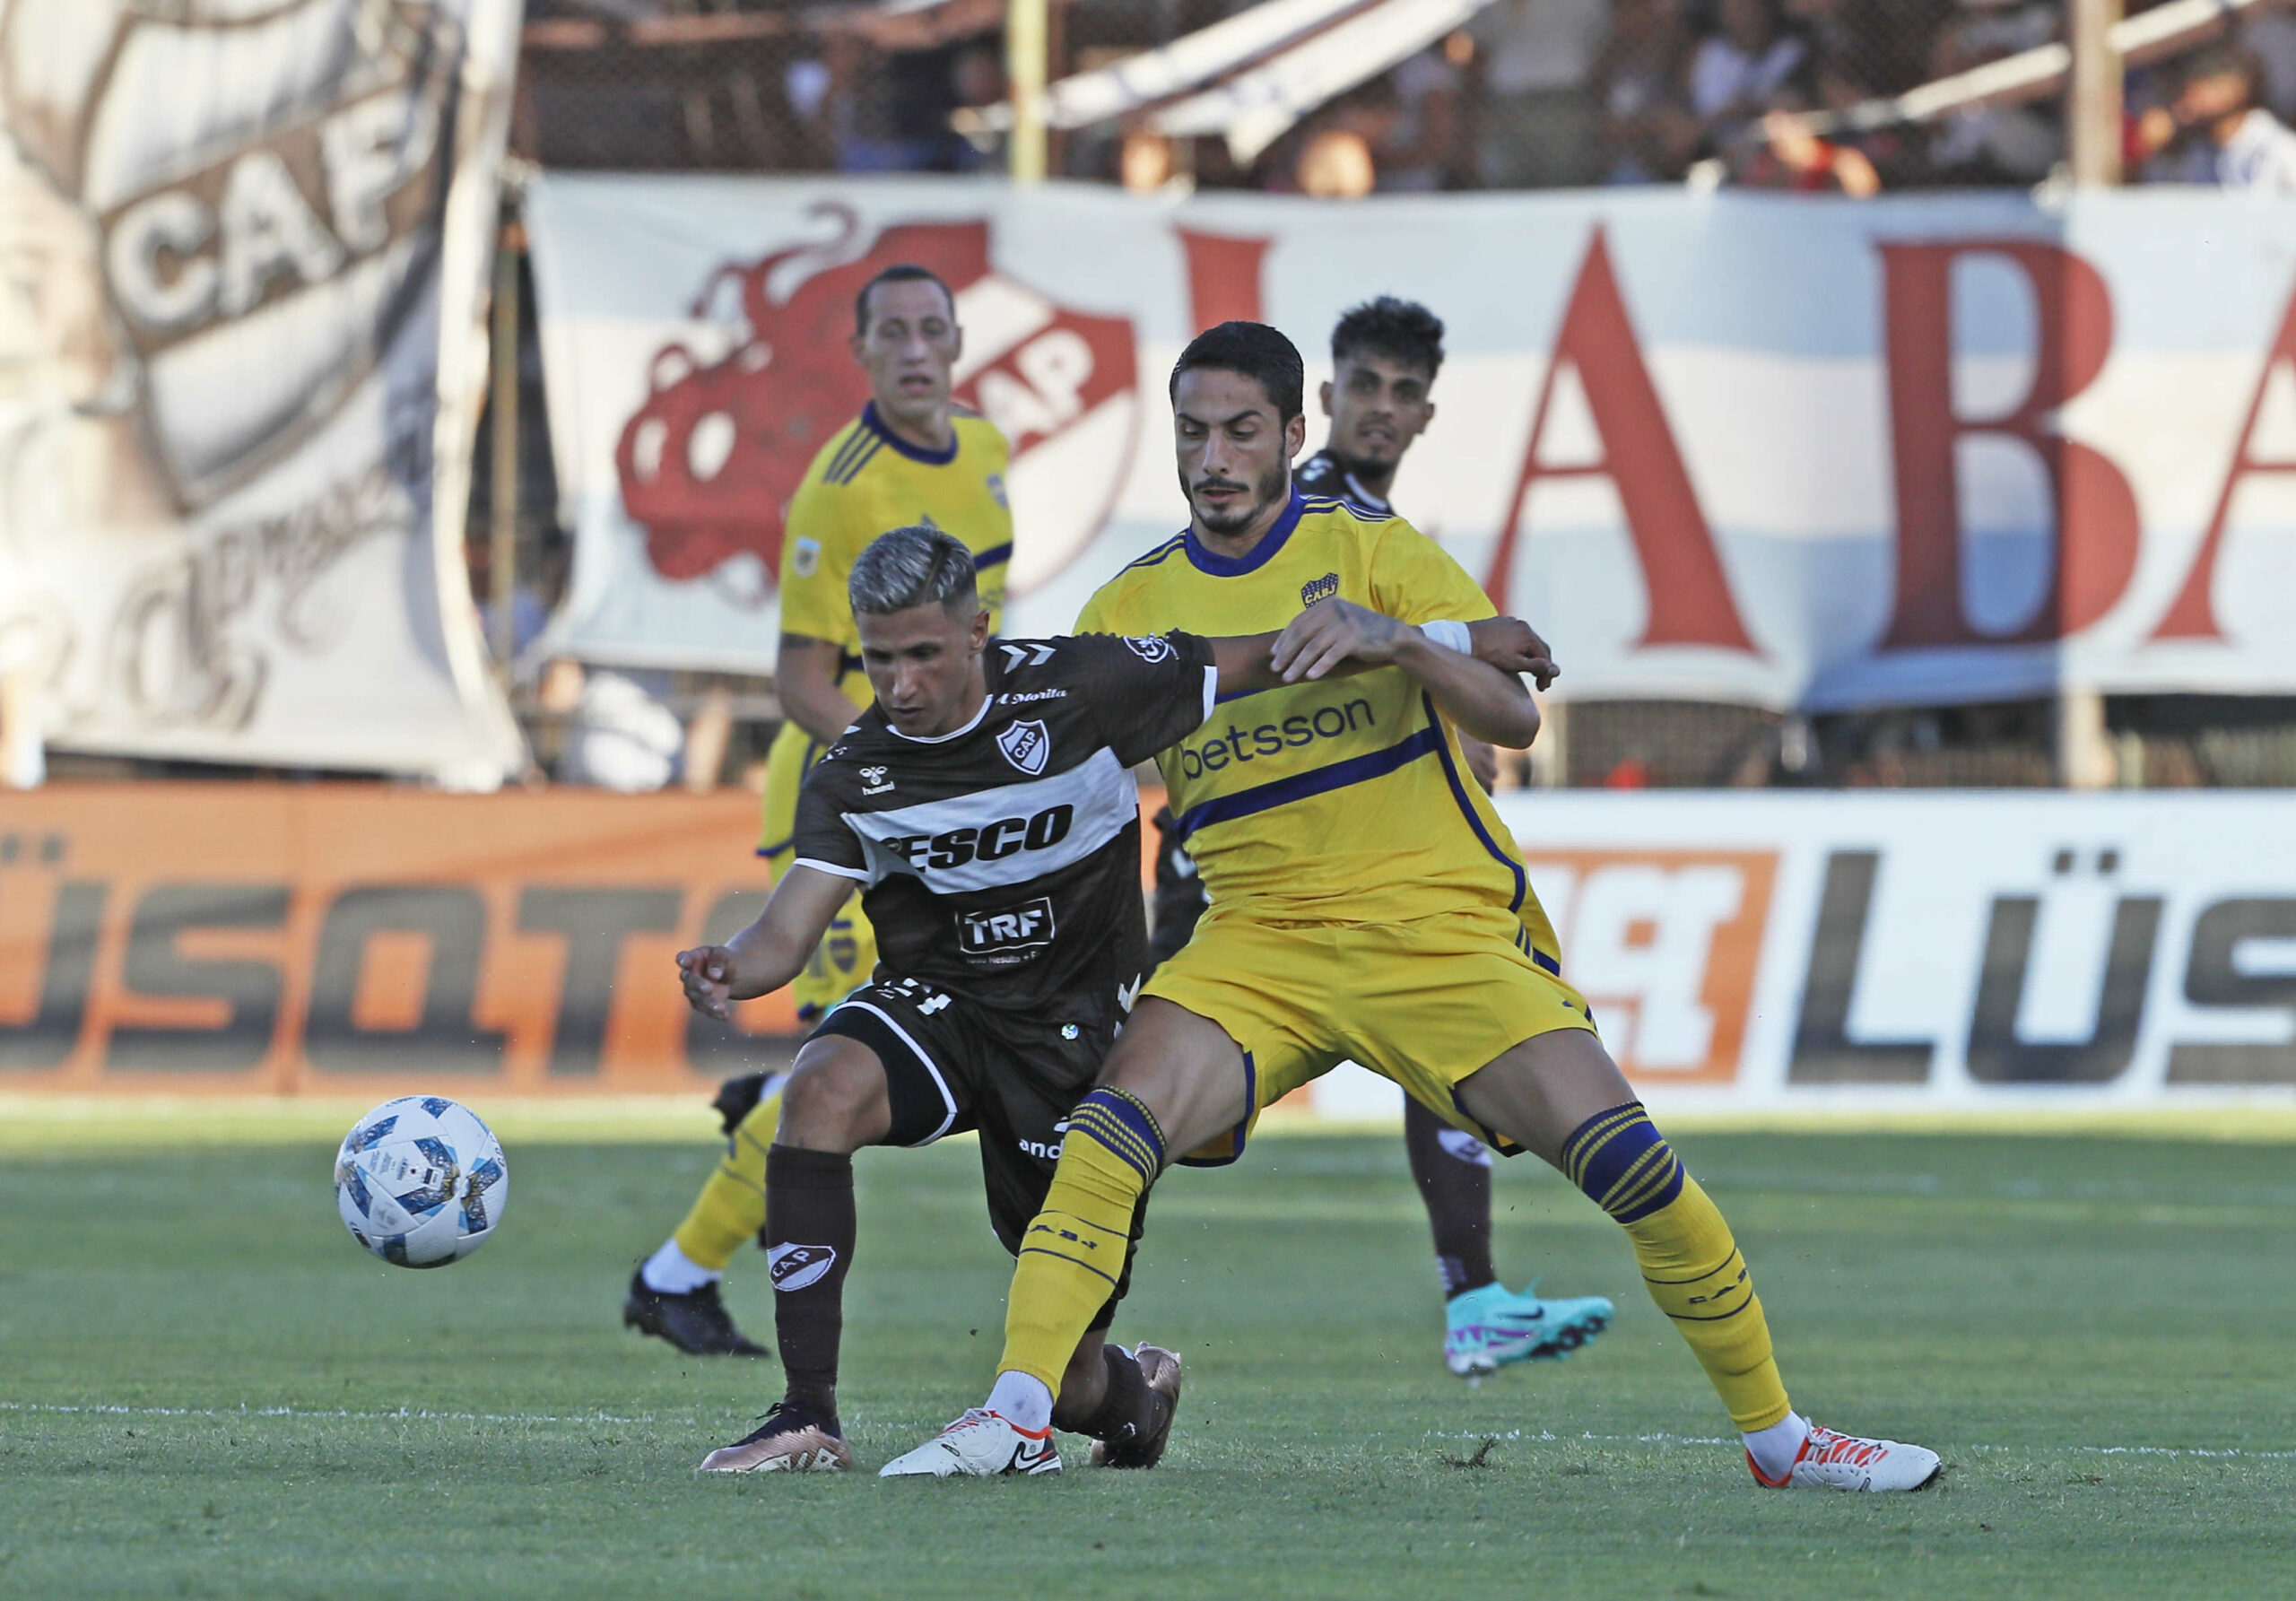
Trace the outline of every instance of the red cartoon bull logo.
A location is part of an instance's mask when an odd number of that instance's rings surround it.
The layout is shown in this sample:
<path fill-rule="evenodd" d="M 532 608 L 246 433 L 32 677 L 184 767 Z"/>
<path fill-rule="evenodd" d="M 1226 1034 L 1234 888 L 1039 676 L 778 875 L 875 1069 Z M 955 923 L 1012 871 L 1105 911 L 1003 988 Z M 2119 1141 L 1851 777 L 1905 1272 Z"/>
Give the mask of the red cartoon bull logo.
<path fill-rule="evenodd" d="M 694 580 L 746 552 L 778 578 L 786 511 L 813 455 L 867 400 L 866 379 L 849 352 L 853 298 L 883 267 L 904 261 L 930 268 L 952 289 L 966 349 L 954 374 L 957 403 L 989 417 L 1010 440 L 1013 460 L 1007 492 L 1021 532 L 1011 579 L 1017 588 L 1059 568 L 1100 526 L 1129 462 L 1137 411 L 1134 333 L 1127 318 L 1078 313 L 994 269 L 986 221 L 887 226 L 861 248 L 865 226 L 850 209 L 827 204 L 817 211 L 839 227 L 837 237 L 719 268 L 695 299 L 693 315 L 727 320 L 735 335 L 723 357 L 708 361 L 681 342 L 665 345 L 652 359 L 648 397 L 622 429 L 614 457 L 625 510 L 645 532 L 648 563 L 666 580 Z"/>

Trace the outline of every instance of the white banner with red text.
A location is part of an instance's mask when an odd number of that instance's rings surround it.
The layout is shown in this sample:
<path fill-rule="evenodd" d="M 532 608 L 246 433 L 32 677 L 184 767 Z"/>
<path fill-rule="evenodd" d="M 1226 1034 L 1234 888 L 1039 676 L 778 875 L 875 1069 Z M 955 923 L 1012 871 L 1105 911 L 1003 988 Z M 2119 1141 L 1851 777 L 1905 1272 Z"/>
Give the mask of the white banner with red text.
<path fill-rule="evenodd" d="M 1350 205 L 1231 194 L 1165 202 L 1072 185 L 1019 190 L 985 182 L 551 175 L 527 192 L 562 514 L 578 532 L 573 582 L 551 646 L 604 662 L 770 669 L 782 513 L 813 451 L 865 398 L 848 346 L 854 290 L 884 264 L 918 261 L 952 283 L 966 335 L 956 392 L 1011 437 L 1016 632 L 1063 631 L 1100 581 L 1186 522 L 1170 449 L 1166 374 L 1187 337 L 1228 317 L 1275 322 L 1308 356 L 1310 448 L 1320 442 L 1328 330 L 1344 309 L 1381 292 L 1422 300 L 1448 325 L 1435 420 L 1402 466 L 1395 503 L 1558 646 L 1568 695 L 1709 698 L 1804 709 L 2010 698 L 2071 686 L 2114 692 L 2292 692 L 2296 677 L 2296 204 L 2194 190 L 1906 197 L 1873 202 L 1667 191 L 1377 199 Z"/>
<path fill-rule="evenodd" d="M 0 9 L 0 670 L 30 683 L 45 742 L 66 749 L 223 762 L 418 773 L 465 787 L 491 787 L 522 761 L 522 742 L 486 666 L 461 550 L 471 445 L 487 362 L 480 331 L 520 11 L 517 0 L 272 0 L 155 5 L 131 0 L 15 0 Z"/>

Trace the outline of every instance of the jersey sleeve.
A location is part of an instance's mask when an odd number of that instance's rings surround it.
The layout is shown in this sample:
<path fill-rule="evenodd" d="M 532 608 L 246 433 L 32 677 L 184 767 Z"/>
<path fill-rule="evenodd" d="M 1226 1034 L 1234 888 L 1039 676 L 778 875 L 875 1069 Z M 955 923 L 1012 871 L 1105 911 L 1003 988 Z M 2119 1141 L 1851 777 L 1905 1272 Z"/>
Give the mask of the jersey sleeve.
<path fill-rule="evenodd" d="M 1376 611 L 1414 625 L 1446 619 L 1472 622 L 1497 615 L 1485 592 L 1446 551 L 1399 518 L 1383 526 L 1372 552 L 1370 584 Z"/>
<path fill-rule="evenodd" d="M 1089 697 L 1102 738 L 1126 767 L 1144 761 L 1194 730 L 1209 717 L 1216 697 L 1217 672 L 1209 640 L 1178 631 L 1170 634 L 1136 637 L 1096 633 L 1080 635 L 1059 642 L 1062 652 L 1075 656 L 1081 688 Z"/>
<path fill-rule="evenodd" d="M 871 875 L 862 842 L 844 819 L 843 796 L 850 777 L 841 763 L 822 761 L 807 772 L 798 799 L 792 840 L 795 864 L 865 883 Z"/>
<path fill-rule="evenodd" d="M 1118 631 L 1112 598 L 1115 585 L 1108 584 L 1096 590 L 1084 605 L 1075 622 L 1074 631 L 1076 636 L 1110 634 Z"/>
<path fill-rule="evenodd" d="M 780 566 L 780 631 L 850 647 L 855 639 L 847 582 L 858 550 L 851 536 L 854 489 L 829 485 L 810 475 L 791 503 Z"/>

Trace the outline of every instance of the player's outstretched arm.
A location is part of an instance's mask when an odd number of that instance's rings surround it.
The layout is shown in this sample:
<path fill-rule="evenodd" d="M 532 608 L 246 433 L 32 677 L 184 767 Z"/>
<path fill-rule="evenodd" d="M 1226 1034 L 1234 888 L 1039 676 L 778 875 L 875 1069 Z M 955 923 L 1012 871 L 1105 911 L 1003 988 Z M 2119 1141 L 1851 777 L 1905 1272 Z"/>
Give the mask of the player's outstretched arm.
<path fill-rule="evenodd" d="M 729 1018 L 732 1002 L 771 993 L 796 978 L 855 886 L 851 880 L 801 865 L 787 869 L 756 919 L 722 945 L 701 946 L 681 952 L 676 958 L 686 998 L 695 1011 L 723 1020 Z"/>
<path fill-rule="evenodd" d="M 1495 745 L 1518 749 L 1531 744 L 1540 726 L 1537 706 L 1517 676 L 1481 660 L 1433 642 L 1422 630 L 1335 597 L 1308 607 L 1281 633 L 1271 653 L 1272 664 L 1286 682 L 1327 677 L 1344 663 L 1355 667 L 1391 664 L 1403 669 L 1425 687 L 1445 715 L 1460 729 Z"/>

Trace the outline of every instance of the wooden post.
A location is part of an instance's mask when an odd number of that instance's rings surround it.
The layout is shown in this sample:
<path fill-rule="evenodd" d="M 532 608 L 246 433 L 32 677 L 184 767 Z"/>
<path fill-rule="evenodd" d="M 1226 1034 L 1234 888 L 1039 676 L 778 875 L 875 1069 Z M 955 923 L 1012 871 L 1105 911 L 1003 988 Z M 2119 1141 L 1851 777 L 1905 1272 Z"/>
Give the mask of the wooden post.
<path fill-rule="evenodd" d="M 2118 185 L 2122 180 L 2123 126 L 2123 62 L 2109 36 L 2122 18 L 2122 0 L 2071 0 L 2068 17 L 2068 41 L 2073 58 L 2066 117 L 2071 169 L 2075 183 L 2085 185 Z"/>
<path fill-rule="evenodd" d="M 517 649 L 514 606 L 518 509 L 519 349 L 518 252 L 524 240 L 517 222 L 505 219 L 498 237 L 491 313 L 491 393 L 490 565 L 491 646 L 497 664 L 507 669 Z"/>
<path fill-rule="evenodd" d="M 1008 0 L 1006 32 L 1007 81 L 1013 110 L 1013 123 L 1008 137 L 1008 174 L 1016 184 L 1041 183 L 1047 171 L 1047 133 L 1045 116 L 1048 45 L 1048 0 Z"/>
<path fill-rule="evenodd" d="M 1541 788 L 1569 787 L 1568 752 L 1569 735 L 1569 702 L 1550 699 L 1541 699 L 1542 723 L 1540 732 L 1530 749 L 1528 764 L 1532 787 Z"/>
<path fill-rule="evenodd" d="M 2066 109 L 2070 164 L 2077 186 L 2118 186 L 2122 180 L 2124 65 L 2109 36 L 2122 16 L 2122 0 L 2072 0 L 2068 9 L 2068 40 L 2073 60 Z M 2115 784 L 2119 763 L 2107 733 L 2103 696 L 2093 691 L 2060 690 L 2057 705 L 2055 752 L 2057 781 L 2061 787 L 2078 789 L 2105 788 Z"/>

